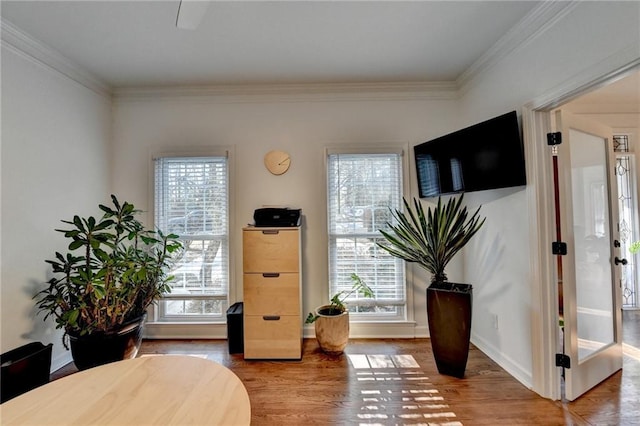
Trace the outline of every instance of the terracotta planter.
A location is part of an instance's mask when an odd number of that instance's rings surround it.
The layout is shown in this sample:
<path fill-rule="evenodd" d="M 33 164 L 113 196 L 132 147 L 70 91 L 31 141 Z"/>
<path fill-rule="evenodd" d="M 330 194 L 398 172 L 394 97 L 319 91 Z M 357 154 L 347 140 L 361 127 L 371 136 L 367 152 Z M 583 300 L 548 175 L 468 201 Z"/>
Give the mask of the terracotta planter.
<path fill-rule="evenodd" d="M 69 333 L 69 338 L 72 355 L 75 365 L 79 370 L 83 370 L 108 363 L 136 357 L 142 341 L 143 324 L 146 318 L 146 314 L 141 317 L 124 324 L 119 330 L 108 333 L 96 333 L 89 335 L 80 336 Z"/>
<path fill-rule="evenodd" d="M 317 320 L 314 322 L 315 326 L 315 334 L 322 351 L 328 354 L 335 355 L 342 354 L 348 342 L 349 336 L 349 314 L 347 310 L 336 315 L 332 315 L 326 314 L 330 305 L 324 305 L 316 308 Z"/>
<path fill-rule="evenodd" d="M 463 284 L 444 282 L 434 282 L 427 289 L 427 313 L 431 344 L 438 371 L 442 374 L 460 378 L 464 377 L 468 357 L 470 340 L 472 302 L 472 286 L 468 284 Z"/>

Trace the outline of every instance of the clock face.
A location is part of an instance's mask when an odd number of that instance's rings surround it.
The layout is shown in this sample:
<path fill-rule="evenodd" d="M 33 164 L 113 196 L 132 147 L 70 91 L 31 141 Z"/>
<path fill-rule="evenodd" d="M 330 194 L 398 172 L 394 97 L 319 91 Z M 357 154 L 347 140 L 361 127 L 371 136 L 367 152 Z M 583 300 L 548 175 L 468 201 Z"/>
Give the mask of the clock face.
<path fill-rule="evenodd" d="M 281 175 L 285 173 L 290 167 L 291 161 L 289 154 L 283 151 L 274 150 L 267 153 L 264 158 L 264 163 L 266 167 L 272 174 L 277 175 Z"/>

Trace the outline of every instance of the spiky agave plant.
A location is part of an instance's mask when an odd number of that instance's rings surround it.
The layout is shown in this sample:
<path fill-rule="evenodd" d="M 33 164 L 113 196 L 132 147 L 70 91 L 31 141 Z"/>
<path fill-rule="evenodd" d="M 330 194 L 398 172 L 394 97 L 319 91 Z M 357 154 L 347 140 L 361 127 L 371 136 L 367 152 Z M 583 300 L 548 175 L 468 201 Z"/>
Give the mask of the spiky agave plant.
<path fill-rule="evenodd" d="M 406 213 L 396 209 L 391 212 L 396 224 L 387 223 L 391 231 L 380 231 L 387 241 L 377 244 L 392 255 L 409 262 L 417 263 L 432 274 L 432 282 L 438 282 L 447 281 L 445 268 L 455 255 L 462 249 L 484 224 L 486 218 L 481 219 L 479 214 L 480 206 L 470 217 L 467 208 L 462 206 L 463 195 L 457 198 L 451 197 L 444 206 L 439 196 L 435 209 L 428 208 L 426 216 L 420 201 L 414 198 L 412 208 L 405 198 L 403 200 Z"/>

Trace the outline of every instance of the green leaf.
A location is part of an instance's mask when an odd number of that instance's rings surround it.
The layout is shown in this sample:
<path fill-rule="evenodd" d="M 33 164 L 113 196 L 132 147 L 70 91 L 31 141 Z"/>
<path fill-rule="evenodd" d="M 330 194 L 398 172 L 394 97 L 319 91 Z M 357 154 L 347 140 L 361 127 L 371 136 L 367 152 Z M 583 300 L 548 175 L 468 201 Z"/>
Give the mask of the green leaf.
<path fill-rule="evenodd" d="M 96 257 L 100 260 L 104 262 L 108 261 L 109 259 L 109 255 L 103 250 L 98 247 L 96 248 L 94 248 L 93 251 Z"/>
<path fill-rule="evenodd" d="M 159 243 L 160 241 L 152 237 L 149 237 L 142 235 L 141 238 L 144 243 L 149 245 Z"/>
<path fill-rule="evenodd" d="M 65 237 L 67 238 L 71 238 L 76 237 L 81 234 L 80 231 L 76 230 L 64 231 L 57 230 L 65 233 Z"/>
<path fill-rule="evenodd" d="M 75 215 L 73 220 L 73 224 L 80 230 L 84 232 L 85 232 L 85 229 L 83 223 L 81 219 L 78 215 Z"/>
<path fill-rule="evenodd" d="M 105 297 L 106 295 L 106 291 L 104 287 L 99 285 L 95 285 L 95 283 L 93 288 L 95 296 L 100 299 Z"/>
<path fill-rule="evenodd" d="M 94 232 L 99 231 L 101 231 L 108 228 L 114 224 L 114 221 L 109 219 L 105 220 L 103 220 L 94 227 Z"/>
<path fill-rule="evenodd" d="M 68 312 L 67 318 L 67 322 L 71 325 L 76 325 L 77 321 L 78 318 L 80 313 L 79 310 L 72 310 Z"/>
<path fill-rule="evenodd" d="M 120 209 L 120 205 L 115 195 L 113 194 L 111 194 L 111 198 L 114 205 L 119 212 Z"/>
<path fill-rule="evenodd" d="M 130 214 L 134 212 L 134 205 L 131 204 L 127 202 L 125 202 L 122 208 L 122 211 L 124 215 L 132 215 Z"/>
<path fill-rule="evenodd" d="M 87 243 L 85 242 L 87 241 L 78 239 L 73 241 L 69 244 L 69 250 L 73 250 L 72 251 L 84 246 Z"/>

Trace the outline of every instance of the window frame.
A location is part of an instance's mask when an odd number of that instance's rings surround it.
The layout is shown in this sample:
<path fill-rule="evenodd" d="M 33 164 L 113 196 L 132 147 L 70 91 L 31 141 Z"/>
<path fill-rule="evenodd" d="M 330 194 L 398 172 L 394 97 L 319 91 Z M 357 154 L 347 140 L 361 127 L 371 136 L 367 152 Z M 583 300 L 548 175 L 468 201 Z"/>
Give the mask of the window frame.
<path fill-rule="evenodd" d="M 155 216 L 156 212 L 155 171 L 156 160 L 160 158 L 193 158 L 222 157 L 226 158 L 227 188 L 227 220 L 226 241 L 221 244 L 220 251 L 226 243 L 227 292 L 223 295 L 202 295 L 196 294 L 187 296 L 179 294 L 166 294 L 154 305 L 150 311 L 151 322 L 159 324 L 182 324 L 186 326 L 200 324 L 226 324 L 225 312 L 233 299 L 232 295 L 235 294 L 234 282 L 233 241 L 232 229 L 234 229 L 234 215 L 232 210 L 233 202 L 233 184 L 232 180 L 233 172 L 233 151 L 231 147 L 220 146 L 218 147 L 196 148 L 186 148 L 182 150 L 154 152 L 150 154 L 149 179 L 150 197 L 148 210 L 150 221 L 157 227 Z M 168 300 L 223 300 L 223 308 L 220 315 L 174 315 L 165 318 L 163 302 Z"/>
<path fill-rule="evenodd" d="M 333 237 L 331 231 L 329 174 L 330 156 L 338 154 L 343 155 L 354 155 L 397 154 L 400 159 L 401 187 L 400 202 L 409 192 L 410 177 L 408 161 L 408 144 L 389 143 L 391 144 L 352 146 L 331 146 L 325 148 L 324 167 L 325 179 L 324 183 L 326 198 L 325 202 L 327 215 L 325 232 L 327 237 L 327 263 L 328 283 L 325 290 L 330 298 L 332 294 L 332 280 L 335 275 L 332 269 L 332 241 Z M 405 262 L 401 260 L 404 270 L 404 291 L 405 301 L 397 314 L 362 314 L 355 312 L 350 312 L 350 319 L 352 323 L 372 324 L 377 323 L 405 323 L 414 321 L 413 304 L 413 293 L 412 286 L 407 284 L 413 279 L 411 267 Z M 352 234 L 356 237 L 360 234 Z"/>

